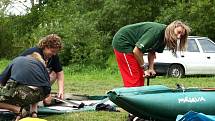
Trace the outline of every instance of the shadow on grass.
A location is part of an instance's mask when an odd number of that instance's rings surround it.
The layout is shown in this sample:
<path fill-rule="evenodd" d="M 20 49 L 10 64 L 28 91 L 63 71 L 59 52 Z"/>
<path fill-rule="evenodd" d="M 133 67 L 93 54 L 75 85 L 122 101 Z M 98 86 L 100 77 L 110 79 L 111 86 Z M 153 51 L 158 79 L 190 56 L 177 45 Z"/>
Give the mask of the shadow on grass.
<path fill-rule="evenodd" d="M 201 75 L 187 75 L 183 77 L 184 79 L 184 77 L 187 78 L 193 78 L 194 77 L 201 78 L 214 77 L 215 77 L 215 75 L 203 75 L 199 74 Z"/>
<path fill-rule="evenodd" d="M 215 75 L 211 75 L 207 74 L 209 75 L 198 74 L 196 75 L 186 75 L 180 78 L 204 78 L 211 77 L 215 77 Z M 159 74 L 155 77 L 160 77 L 171 78 L 175 78 L 173 77 L 169 77 L 164 74 Z"/>

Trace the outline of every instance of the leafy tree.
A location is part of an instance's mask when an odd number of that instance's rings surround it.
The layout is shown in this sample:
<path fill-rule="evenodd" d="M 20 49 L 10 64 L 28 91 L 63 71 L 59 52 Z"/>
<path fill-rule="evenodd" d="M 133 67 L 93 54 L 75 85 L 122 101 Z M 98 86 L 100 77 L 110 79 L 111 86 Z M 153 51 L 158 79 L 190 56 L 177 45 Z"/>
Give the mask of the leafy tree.
<path fill-rule="evenodd" d="M 215 23 L 214 21 L 215 17 L 215 11 L 214 0 L 203 0 L 199 1 L 191 0 L 176 0 L 172 5 L 171 7 L 165 6 L 162 9 L 161 15 L 158 18 L 157 16 L 157 21 L 166 23 L 170 23 L 172 21 L 178 19 L 187 22 L 192 29 L 192 35 L 205 36 L 207 36 L 215 40 L 215 36 L 213 33 L 213 31 L 215 31 L 214 25 Z"/>
<path fill-rule="evenodd" d="M 0 20 L 0 37 L 0 57 L 5 57 L 6 52 L 10 58 L 11 57 L 17 56 L 21 51 L 36 44 L 40 38 L 48 34 L 53 33 L 59 34 L 64 39 L 64 49 L 60 54 L 63 64 L 90 64 L 102 66 L 105 66 L 108 57 L 113 54 L 111 44 L 112 38 L 118 29 L 128 24 L 146 21 L 155 21 L 167 24 L 177 19 L 187 22 L 192 28 L 192 35 L 208 36 L 209 37 L 215 39 L 213 32 L 215 28 L 214 25 L 215 11 L 214 4 L 214 0 L 203 0 L 199 1 L 191 0 L 147 0 L 39 0 L 38 5 L 31 0 L 33 6 L 30 10 L 31 12 L 23 16 L 3 16 L 4 9 L 1 9 L 0 14 L 1 19 Z M 10 2 L 10 0 L 2 0 L 0 3 L 0 7 L 5 8 Z"/>
<path fill-rule="evenodd" d="M 157 17 L 160 13 L 160 7 L 158 6 L 161 6 L 166 3 L 165 0 L 147 1 L 149 0 L 107 0 L 109 1 L 105 1 L 103 9 L 102 9 L 98 12 L 99 14 L 98 24 L 97 26 L 98 30 L 107 32 L 111 32 L 112 35 L 114 35 L 117 30 L 121 27 L 125 25 L 139 22 L 148 21 L 154 21 L 155 17 Z"/>
<path fill-rule="evenodd" d="M 1 22 L 0 27 L 0 53 L 1 51 L 0 55 L 0 59 L 2 57 L 6 58 L 9 57 L 8 55 L 14 54 L 15 50 L 14 52 L 15 49 L 11 49 L 11 46 L 12 48 L 14 42 L 12 36 L 13 36 L 11 31 L 12 31 L 9 24 L 9 19 L 0 19 L 0 24 Z"/>
<path fill-rule="evenodd" d="M 63 64 L 89 64 L 104 65 L 104 61 L 105 61 L 107 57 L 105 53 L 103 46 L 102 48 L 103 43 L 108 37 L 108 35 L 105 35 L 100 32 L 96 30 L 95 23 L 91 18 L 90 20 L 90 16 L 97 16 L 92 12 L 87 12 L 79 11 L 80 7 L 76 3 L 76 1 L 67 1 L 61 0 L 54 2 L 49 1 L 44 8 L 40 10 L 43 17 L 39 18 L 40 23 L 38 27 L 34 29 L 32 29 L 33 31 L 30 38 L 35 39 L 30 41 L 35 41 L 39 39 L 39 37 L 44 36 L 47 34 L 53 33 L 57 33 L 58 34 L 63 38 L 64 42 L 64 49 L 60 55 L 63 62 Z"/>

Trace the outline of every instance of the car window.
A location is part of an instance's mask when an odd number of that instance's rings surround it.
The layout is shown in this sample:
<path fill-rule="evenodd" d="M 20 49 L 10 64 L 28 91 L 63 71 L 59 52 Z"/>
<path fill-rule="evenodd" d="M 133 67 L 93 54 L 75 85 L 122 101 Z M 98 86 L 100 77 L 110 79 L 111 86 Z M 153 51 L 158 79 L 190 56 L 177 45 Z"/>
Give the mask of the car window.
<path fill-rule="evenodd" d="M 200 52 L 196 42 L 195 43 L 195 39 L 189 39 L 188 42 L 188 46 L 187 51 L 190 52 Z"/>
<path fill-rule="evenodd" d="M 215 51 L 215 44 L 208 39 L 198 39 L 200 44 L 201 44 L 203 51 L 203 52 L 208 53 L 214 53 Z"/>

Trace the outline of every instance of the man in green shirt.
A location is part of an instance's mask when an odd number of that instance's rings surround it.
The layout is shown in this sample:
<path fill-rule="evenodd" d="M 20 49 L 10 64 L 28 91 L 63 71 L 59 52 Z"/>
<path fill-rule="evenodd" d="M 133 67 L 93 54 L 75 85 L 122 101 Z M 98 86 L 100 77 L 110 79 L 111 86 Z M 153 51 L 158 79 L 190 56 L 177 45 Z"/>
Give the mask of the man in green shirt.
<path fill-rule="evenodd" d="M 144 77 L 147 76 L 153 76 L 157 73 L 154 70 L 154 60 L 156 56 L 155 53 L 156 52 L 162 53 L 166 45 L 169 50 L 171 50 L 173 54 L 176 53 L 176 49 L 183 50 L 184 51 L 187 40 L 188 35 L 190 31 L 190 28 L 186 25 L 180 21 L 175 21 L 168 25 L 169 26 L 166 25 L 154 22 L 144 22 L 128 25 L 121 28 L 115 35 L 112 43 L 118 64 L 122 77 L 124 84 L 125 87 L 132 87 L 143 86 L 144 84 Z M 148 59 L 149 65 L 148 70 L 144 71 L 144 64 L 143 55 L 144 53 L 148 53 Z"/>

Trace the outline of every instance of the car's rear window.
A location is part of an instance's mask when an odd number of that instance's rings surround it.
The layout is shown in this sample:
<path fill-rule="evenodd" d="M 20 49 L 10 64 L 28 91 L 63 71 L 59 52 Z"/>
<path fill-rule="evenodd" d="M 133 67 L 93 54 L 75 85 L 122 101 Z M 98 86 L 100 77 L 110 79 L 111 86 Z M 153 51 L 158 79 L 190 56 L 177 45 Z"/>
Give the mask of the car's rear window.
<path fill-rule="evenodd" d="M 203 52 L 208 53 L 215 53 L 215 44 L 211 41 L 208 39 L 198 39 L 201 46 L 202 46 Z"/>

